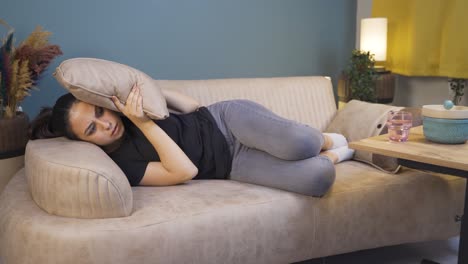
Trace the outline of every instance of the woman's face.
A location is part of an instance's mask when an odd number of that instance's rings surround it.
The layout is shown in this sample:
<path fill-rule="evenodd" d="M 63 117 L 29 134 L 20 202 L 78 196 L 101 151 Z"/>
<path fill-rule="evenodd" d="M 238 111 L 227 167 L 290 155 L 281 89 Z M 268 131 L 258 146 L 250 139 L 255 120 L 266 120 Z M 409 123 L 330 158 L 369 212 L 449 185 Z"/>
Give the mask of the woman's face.
<path fill-rule="evenodd" d="M 69 112 L 69 124 L 70 122 L 72 132 L 80 139 L 101 146 L 107 146 L 113 143 L 120 138 L 121 138 L 124 132 L 124 127 L 121 119 L 116 112 L 108 110 L 104 108 L 86 103 L 81 101 L 78 101 L 73 104 Z"/>

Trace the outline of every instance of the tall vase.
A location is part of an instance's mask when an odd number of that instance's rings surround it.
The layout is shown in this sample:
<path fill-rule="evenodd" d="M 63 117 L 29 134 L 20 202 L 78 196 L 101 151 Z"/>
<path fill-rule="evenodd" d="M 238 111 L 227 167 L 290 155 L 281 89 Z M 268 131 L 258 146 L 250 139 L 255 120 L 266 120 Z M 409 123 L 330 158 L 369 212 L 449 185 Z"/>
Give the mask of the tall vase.
<path fill-rule="evenodd" d="M 15 116 L 11 118 L 6 118 L 4 117 L 0 118 L 0 159 L 4 159 L 23 155 L 24 153 L 26 144 L 28 140 L 28 133 L 29 119 L 25 112 L 18 112 Z"/>

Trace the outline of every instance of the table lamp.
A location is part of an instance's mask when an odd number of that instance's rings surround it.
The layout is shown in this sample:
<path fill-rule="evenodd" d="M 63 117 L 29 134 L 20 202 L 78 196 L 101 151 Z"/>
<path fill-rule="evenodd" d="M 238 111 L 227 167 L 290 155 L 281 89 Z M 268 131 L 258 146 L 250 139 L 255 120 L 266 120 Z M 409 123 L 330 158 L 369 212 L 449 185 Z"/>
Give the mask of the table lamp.
<path fill-rule="evenodd" d="M 372 54 L 374 54 L 376 63 L 382 68 L 386 59 L 387 45 L 387 18 L 366 18 L 361 20 L 360 50 L 364 51 L 368 51 Z"/>
<path fill-rule="evenodd" d="M 375 64 L 374 68 L 377 74 L 376 83 L 376 97 L 378 103 L 391 103 L 393 100 L 395 85 L 395 75 L 385 69 L 385 65 L 387 49 L 387 18 L 366 18 L 361 20 L 360 49 L 362 51 L 368 51 L 372 54 L 374 54 Z"/>

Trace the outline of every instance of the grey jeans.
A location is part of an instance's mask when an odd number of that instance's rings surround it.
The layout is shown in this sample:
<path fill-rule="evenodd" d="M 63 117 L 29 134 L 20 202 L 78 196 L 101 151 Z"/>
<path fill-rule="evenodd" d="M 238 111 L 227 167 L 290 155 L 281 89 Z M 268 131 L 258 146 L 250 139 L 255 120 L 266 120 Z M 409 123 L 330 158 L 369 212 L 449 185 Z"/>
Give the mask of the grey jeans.
<path fill-rule="evenodd" d="M 280 117 L 261 105 L 248 100 L 231 100 L 213 104 L 207 107 L 226 139 L 233 158 L 230 179 L 238 181 L 271 187 L 312 196 L 322 196 L 328 191 L 335 179 L 335 169 L 331 160 L 319 154 L 324 140 L 321 132 L 309 126 Z"/>

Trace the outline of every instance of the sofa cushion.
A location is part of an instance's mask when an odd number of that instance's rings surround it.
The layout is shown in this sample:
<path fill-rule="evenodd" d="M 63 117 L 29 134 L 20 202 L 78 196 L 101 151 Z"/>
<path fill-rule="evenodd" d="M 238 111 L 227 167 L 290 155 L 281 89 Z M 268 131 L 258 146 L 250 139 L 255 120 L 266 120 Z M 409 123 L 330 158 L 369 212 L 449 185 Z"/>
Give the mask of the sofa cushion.
<path fill-rule="evenodd" d="M 462 178 L 443 174 L 429 173 L 403 167 L 398 174 L 390 174 L 371 167 L 364 163 L 355 161 L 346 161 L 336 165 L 336 180 L 331 190 L 317 206 L 317 232 L 314 237 L 319 241 L 325 256 L 344 253 L 369 248 L 373 248 L 397 244 L 427 240 L 446 239 L 460 233 L 460 223 L 453 220 L 454 216 L 463 214 L 463 200 L 466 180 Z M 448 233 L 445 237 L 436 238 L 435 233 L 443 230 Z"/>
<path fill-rule="evenodd" d="M 143 111 L 149 116 L 154 119 L 165 119 L 168 115 L 168 111 L 165 100 L 159 88 L 152 78 L 140 71 L 129 66 L 114 62 L 100 59 L 90 58 L 74 58 L 66 60 L 59 65 L 53 75 L 62 86 L 71 92 L 74 96 L 80 100 L 116 111 L 119 111 L 114 105 L 110 98 L 115 95 L 121 102 L 125 102 L 134 84 L 138 82 L 141 86 L 141 91 L 143 98 Z"/>
<path fill-rule="evenodd" d="M 102 264 L 121 263 L 131 264 L 150 263 L 256 263 L 290 263 L 363 249 L 431 239 L 443 239 L 460 233 L 460 223 L 453 221 L 453 216 L 463 213 L 463 196 L 466 183 L 463 178 L 443 175 L 432 175 L 418 171 L 405 169 L 398 175 L 383 173 L 360 162 L 346 161 L 336 165 L 337 177 L 331 191 L 321 198 L 306 196 L 271 188 L 229 180 L 193 180 L 181 185 L 160 187 L 132 187 L 134 198 L 134 212 L 127 217 L 103 219 L 77 219 L 54 216 L 46 213 L 34 204 L 27 188 L 23 169 L 17 173 L 9 183 L 0 199 L 0 256 L 4 257 L 5 263 L 67 263 L 72 259 L 74 263 L 98 263 Z"/>
<path fill-rule="evenodd" d="M 51 214 L 62 216 L 80 218 L 106 218 L 127 216 L 131 214 L 133 205 L 133 198 L 130 185 L 125 175 L 115 163 L 97 146 L 83 141 L 73 141 L 63 138 L 31 140 L 26 146 L 25 161 L 25 172 L 32 197 L 39 207 Z"/>
<path fill-rule="evenodd" d="M 334 118 L 325 131 L 330 132 L 343 134 L 349 142 L 379 135 L 384 132 L 386 132 L 386 125 L 387 113 L 392 110 L 397 111 L 404 109 L 401 107 L 382 104 L 370 103 L 357 100 L 352 100 L 347 103 L 343 109 L 339 110 Z M 355 160 L 363 161 L 386 171 L 395 171 L 398 167 L 398 165 L 395 158 L 386 157 L 381 155 L 374 154 L 364 151 L 356 151 L 354 157 Z"/>

